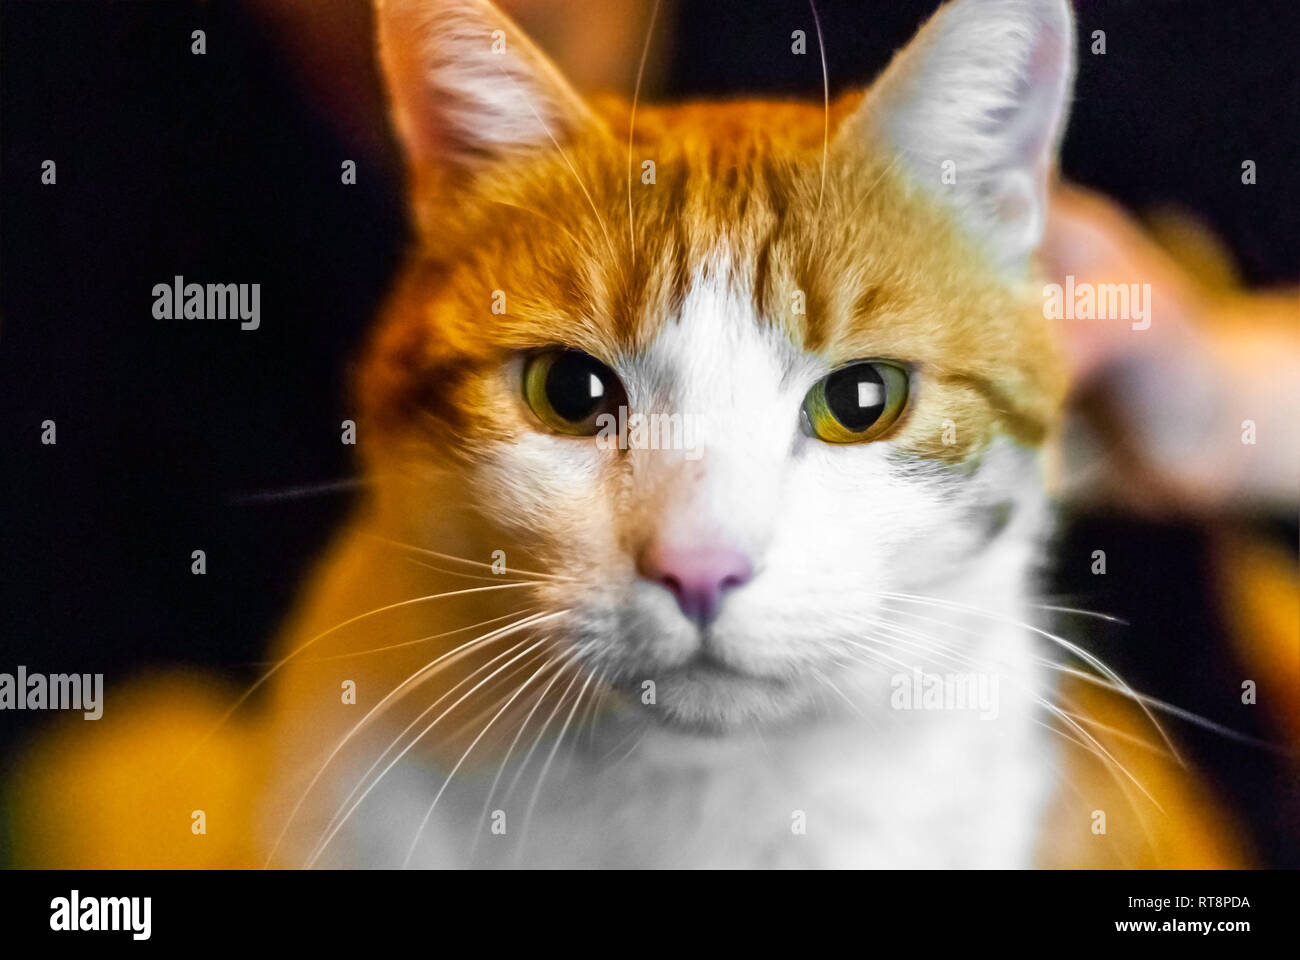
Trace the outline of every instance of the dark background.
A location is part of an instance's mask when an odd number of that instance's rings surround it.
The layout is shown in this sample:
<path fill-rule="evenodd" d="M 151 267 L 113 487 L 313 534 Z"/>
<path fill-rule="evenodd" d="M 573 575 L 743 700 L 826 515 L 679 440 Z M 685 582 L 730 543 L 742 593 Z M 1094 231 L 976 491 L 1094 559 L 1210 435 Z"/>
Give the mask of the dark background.
<path fill-rule="evenodd" d="M 406 242 L 399 157 L 386 129 L 364 2 L 346 5 L 353 57 L 343 64 L 348 120 L 310 93 L 289 66 L 261 7 L 237 3 L 4 3 L 0 12 L 0 670 L 104 672 L 109 685 L 151 667 L 184 662 L 250 679 L 310 560 L 349 507 L 349 489 L 288 492 L 349 479 L 353 467 L 338 424 L 349 415 L 348 362 Z M 1297 7 L 1294 0 L 1224 4 L 1221 0 L 1081 1 L 1079 80 L 1063 157 L 1064 174 L 1141 210 L 1172 203 L 1200 215 L 1229 245 L 1252 284 L 1295 283 L 1300 256 L 1297 185 L 1300 132 Z M 1223 676 L 1235 677 L 1208 595 L 1205 537 L 1195 529 L 1079 515 L 1066 525 L 1053 591 L 1133 622 L 1092 637 L 1092 645 L 1138 688 L 1262 737 L 1239 713 L 1224 715 Z M 804 2 L 686 0 L 677 11 L 662 92 L 667 95 L 822 94 L 812 21 Z M 1298 837 L 1276 808 L 1300 809 L 1300 795 L 1275 758 L 1199 733 L 1186 742 L 1254 832 L 1252 839 L 1273 864 L 1300 865 Z M 938 4 L 931 2 L 819 0 L 833 92 L 869 81 Z M 199 282 L 261 282 L 262 328 L 244 333 L 235 321 L 155 321 L 151 287 L 178 274 Z M 41 716 L 0 713 L 0 763 L 33 731 Z M 1294 548 L 1295 517 L 1260 518 L 1260 527 Z M 1091 549 L 1106 547 L 1111 567 L 1102 587 L 1087 571 Z M 787 56 L 793 28 L 809 30 L 810 57 Z M 1094 28 L 1107 31 L 1108 54 L 1091 56 L 1086 39 Z M 1241 160 L 1257 161 L 1259 184 L 1240 188 Z M 208 575 L 190 575 L 190 552 L 207 551 Z M 357 186 L 339 183 L 343 159 L 358 161 Z M 58 445 L 40 445 L 40 423 L 57 421 Z M 40 164 L 57 161 L 58 186 L 41 186 Z M 207 55 L 190 54 L 190 31 L 207 31 Z"/>

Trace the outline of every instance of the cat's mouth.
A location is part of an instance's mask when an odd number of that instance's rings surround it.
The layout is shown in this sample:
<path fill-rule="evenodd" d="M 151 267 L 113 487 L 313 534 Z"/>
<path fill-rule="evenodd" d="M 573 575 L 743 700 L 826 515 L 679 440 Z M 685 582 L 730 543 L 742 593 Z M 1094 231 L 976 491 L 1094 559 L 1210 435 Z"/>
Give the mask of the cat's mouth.
<path fill-rule="evenodd" d="M 701 733 L 721 734 L 740 727 L 787 719 L 806 701 L 801 686 L 788 678 L 750 674 L 725 663 L 706 653 L 697 653 L 684 663 L 656 672 L 649 687 L 646 680 L 631 684 L 629 691 L 647 714 L 668 725 Z"/>
<path fill-rule="evenodd" d="M 700 651 L 683 663 L 662 673 L 664 680 L 726 683 L 739 682 L 754 684 L 772 683 L 782 685 L 785 681 L 775 678 L 758 676 L 733 667 L 705 651 Z"/>

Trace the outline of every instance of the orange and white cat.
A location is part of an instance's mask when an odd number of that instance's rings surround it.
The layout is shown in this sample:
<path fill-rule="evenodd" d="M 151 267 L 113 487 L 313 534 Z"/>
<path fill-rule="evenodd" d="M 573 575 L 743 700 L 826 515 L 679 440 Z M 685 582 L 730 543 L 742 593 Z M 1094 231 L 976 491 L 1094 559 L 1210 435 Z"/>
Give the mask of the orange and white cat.
<path fill-rule="evenodd" d="M 120 779 L 100 833 L 129 838 L 91 858 L 99 863 L 379 866 L 1011 866 L 1172 861 L 1179 845 L 1204 864 L 1230 859 L 1187 825 L 1173 841 L 1151 837 L 1156 793 L 1165 810 L 1189 809 L 1188 794 L 1163 775 L 1133 776 L 1123 742 L 1103 741 L 1084 689 L 1074 701 L 1059 692 L 1052 666 L 1078 652 L 1042 627 L 1031 597 L 1051 527 L 1043 464 L 1066 386 L 1034 266 L 1072 80 L 1073 24 L 1066 0 L 958 0 L 943 7 L 868 92 L 820 104 L 747 101 L 657 106 L 579 97 L 507 18 L 483 0 L 387 0 L 377 7 L 380 50 L 409 173 L 417 240 L 379 322 L 360 375 L 358 427 L 371 493 L 334 545 L 288 629 L 258 698 L 214 728 L 218 698 L 201 687 L 145 695 L 131 749 L 103 741 L 54 777 L 38 820 L 90 781 Z"/>

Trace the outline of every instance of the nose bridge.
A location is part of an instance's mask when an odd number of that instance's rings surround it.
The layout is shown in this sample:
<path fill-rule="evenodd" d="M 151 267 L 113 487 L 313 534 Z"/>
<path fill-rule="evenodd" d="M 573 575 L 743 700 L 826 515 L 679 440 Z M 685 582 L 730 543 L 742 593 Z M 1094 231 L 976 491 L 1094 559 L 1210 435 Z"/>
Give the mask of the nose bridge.
<path fill-rule="evenodd" d="M 688 458 L 675 451 L 644 451 L 643 477 L 645 485 L 640 500 L 647 506 L 642 518 L 642 540 L 659 539 L 686 546 L 697 540 L 716 538 L 738 541 L 748 540 L 744 532 L 747 518 L 738 514 L 744 507 L 728 492 L 735 480 L 723 457 L 705 452 L 698 458 Z"/>
<path fill-rule="evenodd" d="M 750 581 L 756 564 L 750 539 L 741 535 L 733 513 L 724 509 L 723 498 L 719 496 L 720 471 L 705 458 L 693 461 L 678 457 L 652 466 L 657 495 L 635 553 L 636 568 L 640 578 L 670 592 L 684 617 L 704 628 L 717 617 L 726 594 Z"/>
<path fill-rule="evenodd" d="M 651 508 L 646 515 L 651 529 L 692 525 L 711 520 L 713 512 L 711 508 L 709 486 L 709 466 L 704 459 L 688 460 L 675 452 L 647 451 L 644 473 L 649 487 L 647 501 Z"/>
<path fill-rule="evenodd" d="M 725 255 L 703 266 L 693 278 L 678 322 L 664 325 L 646 351 L 633 378 L 639 388 L 633 391 L 643 412 L 680 417 L 680 447 L 628 450 L 633 463 L 629 546 L 635 554 L 650 544 L 696 552 L 716 543 L 758 563 L 778 517 L 778 500 L 797 420 L 783 377 L 791 361 L 789 344 L 759 324 L 753 314 L 752 301 L 732 279 Z M 651 439 L 664 435 L 651 426 Z"/>

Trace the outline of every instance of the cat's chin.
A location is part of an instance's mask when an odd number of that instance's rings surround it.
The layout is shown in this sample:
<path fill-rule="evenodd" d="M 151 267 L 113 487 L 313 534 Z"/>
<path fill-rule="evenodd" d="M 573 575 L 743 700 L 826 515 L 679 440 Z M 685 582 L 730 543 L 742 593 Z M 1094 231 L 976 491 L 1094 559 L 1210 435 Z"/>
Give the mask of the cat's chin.
<path fill-rule="evenodd" d="M 654 703 L 646 704 L 641 690 L 635 691 L 645 712 L 667 727 L 703 736 L 725 736 L 737 730 L 753 731 L 757 727 L 776 727 L 805 723 L 811 715 L 814 699 L 810 692 L 794 681 L 748 675 L 707 661 L 694 661 L 685 665 L 660 673 L 655 682 Z"/>

